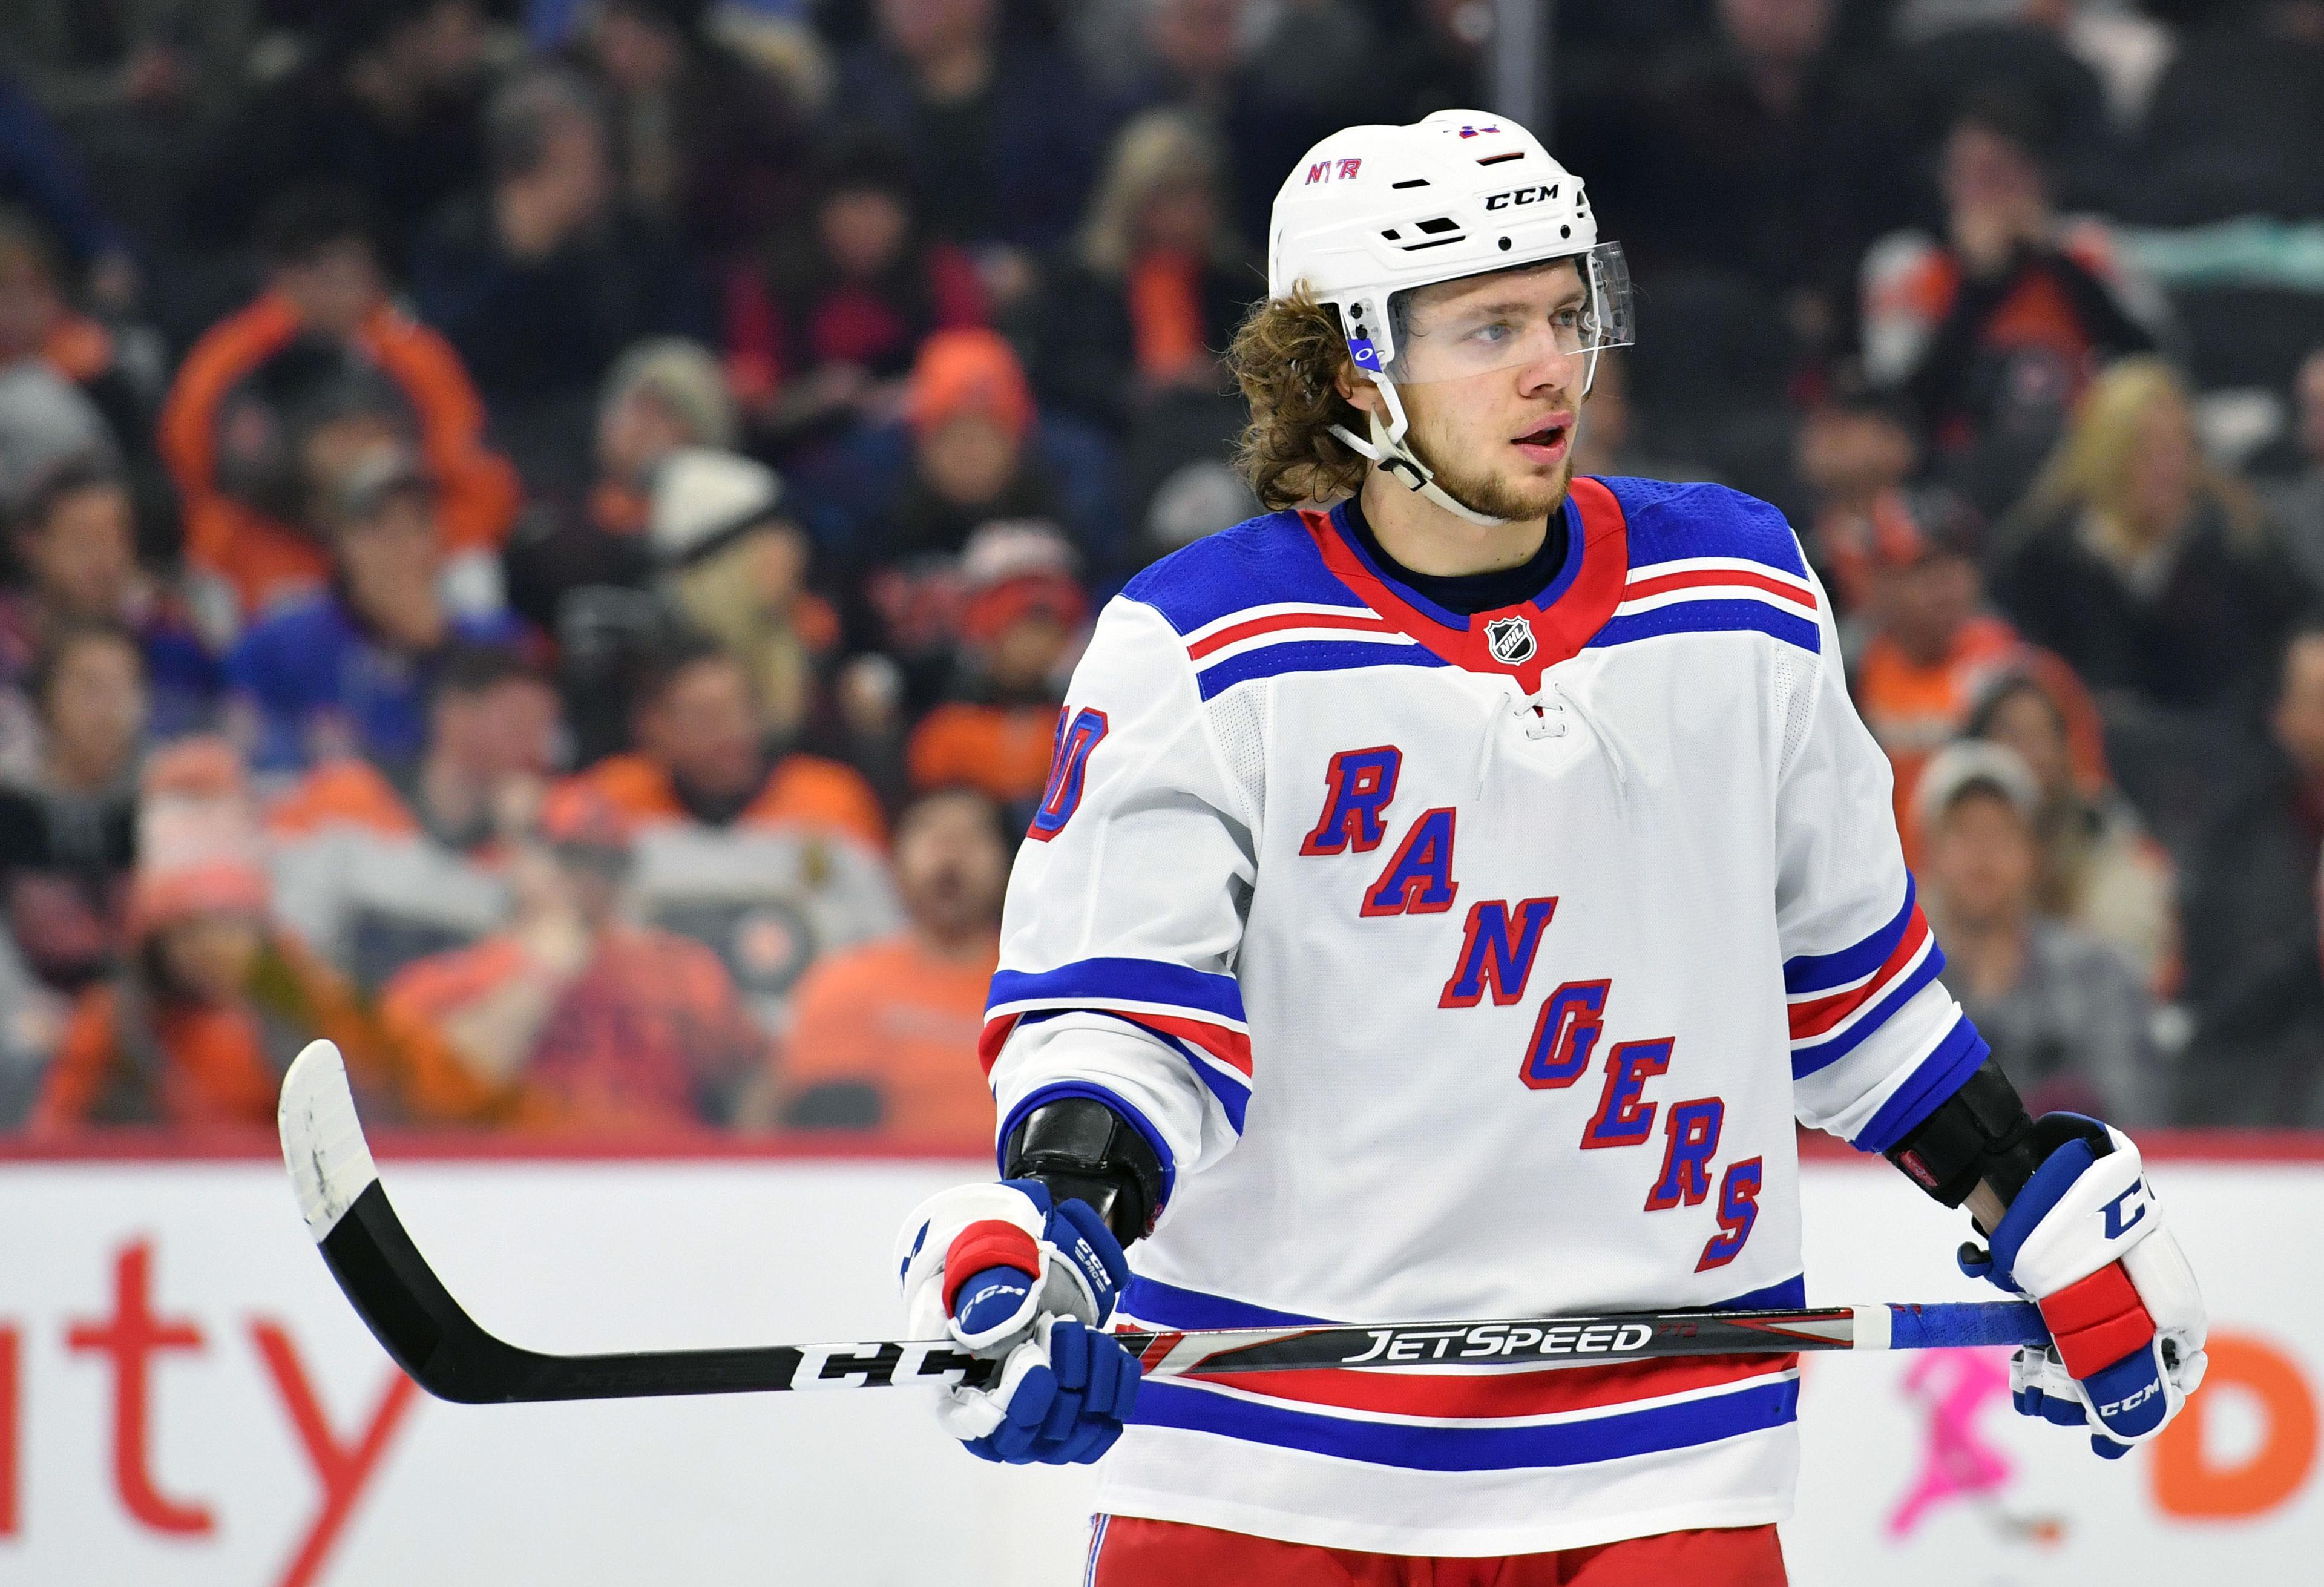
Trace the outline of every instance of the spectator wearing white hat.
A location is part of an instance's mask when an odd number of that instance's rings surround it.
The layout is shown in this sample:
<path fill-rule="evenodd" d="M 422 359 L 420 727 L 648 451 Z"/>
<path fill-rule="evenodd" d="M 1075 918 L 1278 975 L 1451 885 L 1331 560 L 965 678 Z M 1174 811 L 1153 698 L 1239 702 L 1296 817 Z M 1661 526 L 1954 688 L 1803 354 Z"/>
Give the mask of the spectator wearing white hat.
<path fill-rule="evenodd" d="M 688 447 L 669 455 L 655 472 L 650 512 L 650 542 L 663 596 L 684 621 L 717 641 L 749 673 L 764 733 L 785 742 L 796 737 L 815 702 L 817 661 L 836 643 L 839 624 L 831 606 L 806 587 L 811 542 L 788 512 L 782 482 L 773 471 L 750 458 L 710 448 Z"/>
<path fill-rule="evenodd" d="M 2040 785 L 2021 757 L 2003 744 L 1958 740 L 1931 758 L 1915 792 L 1914 813 L 1920 835 L 1922 901 L 1949 962 L 1944 980 L 2033 1109 L 2080 1111 L 2127 1125 L 2163 1121 L 2168 1093 L 2150 1033 L 2151 1010 L 2140 971 L 2117 948 L 2038 912 Z"/>

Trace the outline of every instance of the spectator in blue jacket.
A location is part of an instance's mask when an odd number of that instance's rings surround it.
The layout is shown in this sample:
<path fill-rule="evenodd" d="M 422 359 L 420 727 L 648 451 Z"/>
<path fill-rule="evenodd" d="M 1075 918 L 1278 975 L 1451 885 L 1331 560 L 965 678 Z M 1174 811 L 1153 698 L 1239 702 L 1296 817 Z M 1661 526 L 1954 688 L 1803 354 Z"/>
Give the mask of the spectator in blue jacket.
<path fill-rule="evenodd" d="M 395 774 L 410 767 L 426 747 L 428 696 L 435 669 L 455 645 L 507 643 L 519 637 L 516 621 L 504 614 L 459 614 L 447 608 L 437 588 L 442 557 L 434 486 L 408 450 L 377 448 L 352 463 L 323 495 L 334 572 L 328 590 L 264 617 L 248 631 L 227 659 L 230 720 L 255 773 L 294 773 L 334 756 L 360 755 Z"/>

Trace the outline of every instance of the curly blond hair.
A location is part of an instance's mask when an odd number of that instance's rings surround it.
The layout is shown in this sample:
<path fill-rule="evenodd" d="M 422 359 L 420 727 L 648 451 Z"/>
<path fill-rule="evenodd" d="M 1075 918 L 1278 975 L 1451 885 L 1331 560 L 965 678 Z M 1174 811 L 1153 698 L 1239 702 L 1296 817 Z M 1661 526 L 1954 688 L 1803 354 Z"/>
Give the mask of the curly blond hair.
<path fill-rule="evenodd" d="M 1340 375 L 1350 364 L 1345 337 L 1334 309 L 1315 300 L 1302 290 L 1286 299 L 1260 301 L 1245 316 L 1227 352 L 1226 362 L 1250 406 L 1250 420 L 1237 444 L 1234 465 L 1264 507 L 1277 510 L 1351 495 L 1361 484 L 1369 463 L 1329 431 L 1334 423 L 1363 434 L 1367 420 L 1340 391 Z"/>

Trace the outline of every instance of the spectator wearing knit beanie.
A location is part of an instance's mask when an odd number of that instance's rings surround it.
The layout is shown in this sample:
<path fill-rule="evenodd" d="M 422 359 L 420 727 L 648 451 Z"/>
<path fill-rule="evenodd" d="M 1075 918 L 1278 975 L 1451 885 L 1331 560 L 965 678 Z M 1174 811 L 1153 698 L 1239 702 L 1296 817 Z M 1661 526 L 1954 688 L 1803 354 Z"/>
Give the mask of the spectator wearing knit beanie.
<path fill-rule="evenodd" d="M 911 448 L 911 475 L 889 518 L 887 541 L 893 556 L 950 554 L 961 550 L 977 526 L 992 519 L 1056 518 L 1062 512 L 1057 489 L 1028 444 L 1037 420 L 1032 390 L 1023 367 L 1005 339 L 991 330 L 960 329 L 937 333 L 925 343 L 907 388 L 904 410 Z"/>

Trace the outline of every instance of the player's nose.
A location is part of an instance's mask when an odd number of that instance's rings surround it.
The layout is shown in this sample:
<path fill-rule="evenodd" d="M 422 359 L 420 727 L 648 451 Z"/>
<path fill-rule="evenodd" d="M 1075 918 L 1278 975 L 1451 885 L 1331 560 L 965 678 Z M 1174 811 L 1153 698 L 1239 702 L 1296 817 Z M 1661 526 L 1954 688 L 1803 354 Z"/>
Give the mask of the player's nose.
<path fill-rule="evenodd" d="M 1547 396 L 1563 407 L 1582 392 L 1587 354 L 1567 352 L 1552 347 L 1516 367 L 1518 394 L 1532 401 Z"/>

